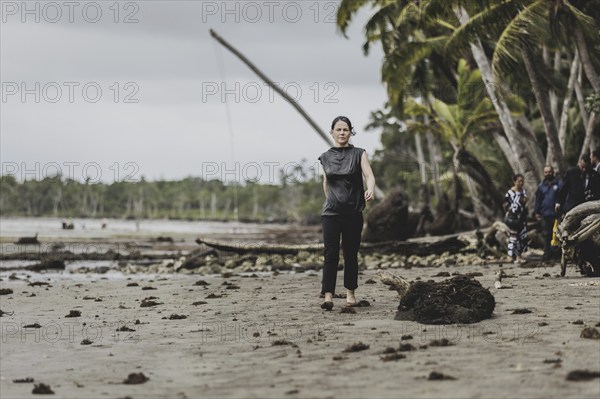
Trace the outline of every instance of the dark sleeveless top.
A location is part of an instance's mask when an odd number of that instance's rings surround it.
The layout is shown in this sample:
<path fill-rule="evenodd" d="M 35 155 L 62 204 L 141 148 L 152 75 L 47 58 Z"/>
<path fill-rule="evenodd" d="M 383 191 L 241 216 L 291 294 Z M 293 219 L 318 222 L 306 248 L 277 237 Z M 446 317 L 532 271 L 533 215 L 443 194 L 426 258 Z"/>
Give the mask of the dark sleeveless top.
<path fill-rule="evenodd" d="M 362 212 L 365 207 L 364 190 L 362 175 L 361 162 L 362 153 L 366 150 L 350 145 L 346 147 L 332 147 L 318 158 L 322 165 L 327 181 L 327 193 L 322 212 L 324 216 L 358 213 Z"/>

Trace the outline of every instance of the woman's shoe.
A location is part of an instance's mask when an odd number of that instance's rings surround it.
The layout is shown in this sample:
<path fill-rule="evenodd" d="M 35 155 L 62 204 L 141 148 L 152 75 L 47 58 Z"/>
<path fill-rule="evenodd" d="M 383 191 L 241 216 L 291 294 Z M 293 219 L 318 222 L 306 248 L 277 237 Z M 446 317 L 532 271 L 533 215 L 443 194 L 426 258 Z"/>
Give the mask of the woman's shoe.
<path fill-rule="evenodd" d="M 328 311 L 332 310 L 333 306 L 333 302 L 331 301 L 326 301 L 321 304 L 321 308 Z"/>

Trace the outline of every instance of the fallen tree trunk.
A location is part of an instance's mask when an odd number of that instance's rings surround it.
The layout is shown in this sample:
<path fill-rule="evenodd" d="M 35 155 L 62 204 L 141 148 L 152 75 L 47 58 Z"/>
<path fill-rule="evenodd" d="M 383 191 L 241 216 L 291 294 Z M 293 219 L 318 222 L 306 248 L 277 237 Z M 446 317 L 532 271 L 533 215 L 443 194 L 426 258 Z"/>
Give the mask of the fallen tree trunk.
<path fill-rule="evenodd" d="M 362 243 L 360 249 L 361 253 L 366 254 L 375 252 L 385 254 L 391 253 L 400 254 L 408 256 L 413 255 L 424 256 L 434 254 L 441 254 L 445 252 L 455 253 L 465 248 L 469 245 L 469 241 L 464 238 L 464 234 L 456 234 L 443 237 L 428 237 L 413 239 L 405 241 L 388 241 L 376 243 Z M 217 250 L 239 254 L 266 254 L 295 255 L 302 251 L 313 252 L 321 252 L 325 249 L 323 243 L 300 245 L 272 244 L 252 243 L 229 243 L 200 238 L 197 238 L 196 243 L 206 245 Z"/>
<path fill-rule="evenodd" d="M 585 276 L 600 276 L 600 201 L 590 201 L 579 205 L 566 214 L 562 222 L 558 227 L 562 250 L 561 269 L 561 276 L 566 275 L 566 268 L 568 263 L 573 263 L 577 265 L 581 274 Z"/>
<path fill-rule="evenodd" d="M 577 229 L 578 229 L 583 219 L 591 215 L 600 216 L 600 201 L 590 201 L 579 205 L 574 208 L 566 214 L 563 220 L 560 224 L 559 229 L 561 232 L 561 236 L 567 237 L 571 234 Z"/>
<path fill-rule="evenodd" d="M 317 251 L 323 251 L 324 247 L 322 243 L 314 244 L 297 245 L 279 244 L 257 243 L 235 243 L 221 242 L 209 239 L 197 238 L 196 243 L 210 247 L 221 251 L 239 254 L 268 254 L 295 255 L 302 251 L 312 252 Z"/>

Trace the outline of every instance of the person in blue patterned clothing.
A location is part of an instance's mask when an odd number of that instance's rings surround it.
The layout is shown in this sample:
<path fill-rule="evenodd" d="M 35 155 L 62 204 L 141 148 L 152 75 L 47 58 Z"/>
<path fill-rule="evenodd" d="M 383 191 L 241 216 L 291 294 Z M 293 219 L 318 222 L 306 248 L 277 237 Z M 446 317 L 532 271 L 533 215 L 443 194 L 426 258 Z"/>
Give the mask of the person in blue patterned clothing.
<path fill-rule="evenodd" d="M 524 263 L 525 261 L 522 257 L 522 253 L 526 251 L 527 247 L 526 238 L 527 240 L 527 194 L 524 188 L 524 176 L 521 174 L 516 174 L 513 178 L 513 185 L 506 193 L 503 206 L 506 213 L 505 222 L 510 230 L 508 246 L 508 255 L 513 258 L 515 263 Z"/>

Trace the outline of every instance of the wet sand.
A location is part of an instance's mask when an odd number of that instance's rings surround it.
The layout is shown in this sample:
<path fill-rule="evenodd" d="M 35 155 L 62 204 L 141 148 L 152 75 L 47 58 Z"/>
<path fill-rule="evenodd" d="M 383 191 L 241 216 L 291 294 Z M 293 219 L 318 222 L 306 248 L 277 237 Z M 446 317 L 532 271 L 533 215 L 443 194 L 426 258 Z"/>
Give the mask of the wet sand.
<path fill-rule="evenodd" d="M 556 278 L 560 266 L 528 268 L 510 264 L 502 267 L 507 275 L 501 283 L 511 288 L 494 289 L 494 277 L 499 265 L 459 267 L 392 269 L 386 270 L 412 280 L 418 277 L 439 281 L 448 277 L 431 277 L 441 272 L 481 272 L 477 279 L 495 295 L 496 303 L 493 319 L 470 325 L 433 326 L 394 320 L 398 299 L 376 276 L 376 270 L 361 270 L 357 299 L 370 301 L 370 307 L 354 308 L 357 313 L 340 313 L 346 299 L 335 298 L 332 312 L 320 309 L 320 272 L 240 277 L 177 275 L 137 275 L 106 279 L 97 274 L 75 280 L 68 277 L 50 281 L 41 273 L 16 273 L 21 280 L 9 280 L 4 273 L 0 287 L 14 292 L 0 296 L 1 326 L 0 398 L 38 397 L 32 393 L 35 384 L 48 384 L 57 398 L 185 397 L 304 398 L 389 398 L 410 397 L 433 398 L 596 398 L 600 396 L 600 377 L 585 381 L 567 381 L 568 373 L 577 369 L 600 373 L 600 340 L 579 337 L 583 329 L 600 324 L 600 280 L 581 277 L 572 267 L 565 278 Z M 148 380 L 139 384 L 123 384 L 131 373 L 142 373 Z M 350 345 L 362 342 L 368 349 L 344 352 Z M 449 339 L 451 346 L 431 346 L 433 340 Z M 344 294 L 342 271 L 338 273 L 338 294 Z M 28 282 L 50 282 L 46 285 L 28 286 Z M 34 382 L 17 383 L 13 380 L 31 378 Z M 210 285 L 194 285 L 202 279 Z M 144 304 L 160 303 L 154 306 L 140 307 Z M 40 328 L 24 328 L 37 323 Z M 397 360 L 381 360 L 390 355 Z"/>

